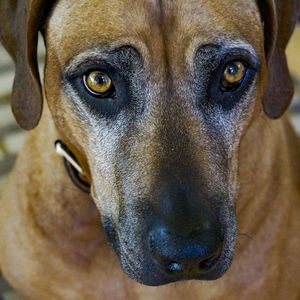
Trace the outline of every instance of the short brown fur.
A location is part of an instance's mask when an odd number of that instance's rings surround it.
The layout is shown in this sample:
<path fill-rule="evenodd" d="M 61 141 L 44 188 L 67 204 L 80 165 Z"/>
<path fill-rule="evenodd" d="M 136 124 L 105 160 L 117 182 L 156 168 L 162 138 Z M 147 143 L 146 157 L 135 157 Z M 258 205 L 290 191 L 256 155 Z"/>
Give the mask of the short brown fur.
<path fill-rule="evenodd" d="M 300 146 L 293 130 L 286 119 L 271 120 L 268 116 L 277 117 L 282 114 L 290 99 L 290 93 L 272 94 L 272 79 L 267 82 L 267 71 L 272 72 L 272 56 L 278 50 L 282 56 L 293 25 L 300 1 L 288 1 L 294 16 L 281 15 L 282 1 L 266 1 L 267 7 L 277 13 L 278 23 L 274 18 L 272 25 L 290 29 L 277 35 L 285 41 L 273 39 L 270 47 L 272 54 L 265 53 L 263 24 L 255 1 L 240 1 L 237 8 L 236 1 L 158 1 L 108 1 L 90 0 L 87 6 L 84 1 L 60 0 L 53 8 L 44 27 L 44 35 L 47 51 L 45 75 L 45 104 L 39 125 L 29 134 L 1 196 L 0 207 L 0 264 L 3 274 L 12 285 L 28 299 L 229 299 L 284 299 L 297 300 L 300 296 L 299 280 L 300 276 L 300 237 L 298 233 L 300 226 Z M 118 214 L 128 191 L 122 185 L 128 186 L 132 194 L 146 196 L 153 190 L 163 167 L 172 168 L 175 161 L 180 169 L 196 164 L 197 170 L 188 169 L 196 177 L 200 174 L 208 192 L 214 190 L 230 195 L 235 202 L 237 222 L 239 231 L 233 263 L 229 271 L 218 280 L 209 282 L 189 281 L 158 287 L 149 287 L 133 281 L 122 271 L 118 260 L 107 240 L 99 218 L 115 211 L 114 221 L 118 223 Z M 143 69 L 147 73 L 148 93 L 140 91 L 149 101 L 147 118 L 141 119 L 140 127 L 127 129 L 119 118 L 122 126 L 107 128 L 97 119 L 83 119 L 71 103 L 63 83 L 62 74 L 73 62 L 75 56 L 90 48 L 94 51 L 104 43 L 109 44 L 134 45 L 144 59 Z M 189 108 L 194 96 L 186 79 L 191 73 L 195 49 L 200 45 L 214 43 L 226 43 L 229 39 L 251 45 L 262 61 L 256 83 L 249 93 L 249 106 L 240 108 L 225 122 L 232 130 L 217 139 L 209 133 L 210 127 Z M 28 106 L 16 112 L 16 118 L 22 127 L 32 129 L 38 121 L 41 108 L 41 99 L 37 74 L 33 79 L 28 73 L 36 71 L 36 65 L 25 60 L 20 70 L 36 88 L 28 90 L 16 76 L 15 87 L 18 91 L 26 90 L 22 101 L 33 103 L 33 115 L 28 118 Z M 63 140 L 75 155 L 92 185 L 92 196 L 86 195 L 75 188 L 67 174 L 60 158 L 55 152 L 53 142 L 58 139 Z M 1 39 L 14 57 L 24 46 L 13 41 L 6 17 L 13 10 L 9 4 L 16 1 L 3 1 L 0 5 Z M 113 164 L 117 149 L 125 149 L 130 158 L 126 168 Z M 28 5 L 33 10 L 39 10 L 40 1 L 19 1 L 19 6 Z M 278 76 L 289 78 L 285 68 Z M 21 100 L 14 95 L 12 105 Z M 212 119 L 218 122 L 218 116 L 212 112 Z M 122 177 L 125 168 L 131 176 Z M 110 135 L 109 141 L 105 139 L 105 129 Z M 139 185 L 132 184 L 135 175 Z M 126 124 L 136 124 L 130 119 Z M 138 201 L 138 206 L 147 205 Z"/>

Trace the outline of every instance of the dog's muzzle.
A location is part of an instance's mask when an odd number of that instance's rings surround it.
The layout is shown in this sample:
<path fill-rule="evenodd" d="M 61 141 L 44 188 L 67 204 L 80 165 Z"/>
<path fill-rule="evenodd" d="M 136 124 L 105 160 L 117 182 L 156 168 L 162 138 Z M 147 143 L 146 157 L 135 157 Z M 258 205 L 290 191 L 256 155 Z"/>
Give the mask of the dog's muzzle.
<path fill-rule="evenodd" d="M 224 227 L 218 216 L 218 209 L 211 207 L 207 201 L 184 195 L 180 192 L 170 195 L 161 196 L 154 206 L 152 201 L 148 201 L 149 205 L 124 207 L 121 212 L 118 224 L 113 224 L 113 221 L 103 217 L 103 224 L 125 272 L 134 279 L 144 284 L 155 286 L 177 281 L 197 279 L 204 280 L 211 280 L 219 278 L 228 268 L 228 263 L 224 263 L 224 254 L 225 236 Z M 176 197 L 177 193 L 181 197 Z"/>

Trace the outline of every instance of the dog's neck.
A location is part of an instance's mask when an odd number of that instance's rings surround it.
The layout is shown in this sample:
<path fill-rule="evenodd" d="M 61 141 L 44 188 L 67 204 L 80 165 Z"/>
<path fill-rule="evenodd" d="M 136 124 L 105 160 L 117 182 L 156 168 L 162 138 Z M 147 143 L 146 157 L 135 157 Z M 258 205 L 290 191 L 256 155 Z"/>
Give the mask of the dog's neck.
<path fill-rule="evenodd" d="M 279 228 L 288 224 L 288 220 L 295 209 L 296 199 L 299 199 L 299 189 L 295 189 L 300 186 L 300 147 L 297 142 L 297 137 L 288 121 L 284 118 L 280 120 L 271 120 L 262 115 L 249 129 L 241 144 L 240 151 L 240 164 L 239 168 L 240 188 L 239 197 L 236 204 L 236 208 L 239 230 L 239 239 L 243 241 L 240 248 L 246 249 L 253 241 L 260 231 L 267 235 L 269 233 L 274 235 Z M 294 200 L 282 199 L 282 194 L 278 193 L 279 190 L 286 191 Z M 270 222 L 272 226 L 268 228 Z"/>
<path fill-rule="evenodd" d="M 243 139 L 240 147 L 239 162 L 240 196 L 241 202 L 237 209 L 241 209 L 245 206 L 251 205 L 256 198 L 261 198 L 268 195 L 268 199 L 276 200 L 277 196 L 277 191 L 281 189 L 285 190 L 289 188 L 295 189 L 295 186 L 300 186 L 300 145 L 296 135 L 290 124 L 285 118 L 278 120 L 271 120 L 263 115 L 252 124 Z"/>
<path fill-rule="evenodd" d="M 31 172 L 31 174 L 24 174 L 24 178 L 28 178 L 28 182 L 24 181 L 19 184 L 30 184 L 31 188 L 27 190 L 25 197 L 22 193 L 23 187 L 19 187 L 20 196 L 27 204 L 23 207 L 32 215 L 31 220 L 35 225 L 27 228 L 36 228 L 38 234 L 42 233 L 46 235 L 48 239 L 56 245 L 68 259 L 73 259 L 78 261 L 86 259 L 92 256 L 98 251 L 102 244 L 107 245 L 106 236 L 102 228 L 99 213 L 90 195 L 81 191 L 75 187 L 67 173 L 61 156 L 57 155 L 54 145 L 56 139 L 61 138 L 59 134 L 56 130 L 47 107 L 45 107 L 40 125 L 36 129 L 29 133 L 22 152 L 19 159 L 31 152 L 32 157 L 28 162 L 30 168 L 23 165 L 25 171 Z M 23 157 L 23 161 L 27 163 L 27 159 Z"/>

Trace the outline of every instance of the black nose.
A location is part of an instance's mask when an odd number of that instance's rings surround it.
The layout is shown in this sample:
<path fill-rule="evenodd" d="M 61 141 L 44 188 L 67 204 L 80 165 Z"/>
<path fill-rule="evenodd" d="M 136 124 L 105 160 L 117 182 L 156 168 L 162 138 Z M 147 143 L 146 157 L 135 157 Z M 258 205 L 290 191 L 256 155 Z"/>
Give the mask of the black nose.
<path fill-rule="evenodd" d="M 169 226 L 165 225 L 156 225 L 149 233 L 149 245 L 156 265 L 161 269 L 171 275 L 179 275 L 194 278 L 211 270 L 218 260 L 222 249 L 222 235 L 219 223 L 215 221 L 205 220 L 205 222 L 201 222 L 196 228 L 185 228 L 184 226 L 179 230 L 175 230 Z"/>
<path fill-rule="evenodd" d="M 185 180 L 170 182 L 166 182 L 162 181 L 162 186 L 155 218 L 152 220 L 148 234 L 148 241 L 154 264 L 159 269 L 163 271 L 175 279 L 205 279 L 206 273 L 209 273 L 219 260 L 223 246 L 223 232 L 221 224 L 218 217 L 219 211 L 210 204 L 210 198 L 201 193 L 201 189 L 186 178 Z"/>

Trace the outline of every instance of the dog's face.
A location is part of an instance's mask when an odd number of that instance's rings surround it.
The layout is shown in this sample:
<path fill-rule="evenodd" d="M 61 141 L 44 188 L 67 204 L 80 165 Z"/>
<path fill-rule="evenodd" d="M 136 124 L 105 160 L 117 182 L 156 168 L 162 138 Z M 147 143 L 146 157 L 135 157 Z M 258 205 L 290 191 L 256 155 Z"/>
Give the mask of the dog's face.
<path fill-rule="evenodd" d="M 47 61 L 45 73 L 45 87 L 48 104 L 57 126 L 72 146 L 85 157 L 91 173 L 93 198 L 101 214 L 104 227 L 126 273 L 140 282 L 150 285 L 158 285 L 185 279 L 215 279 L 221 276 L 229 267 L 233 253 L 236 233 L 235 204 L 237 193 L 237 159 L 240 140 L 260 101 L 262 88 L 260 78 L 264 71 L 263 30 L 259 12 L 255 1 L 214 1 L 79 1 L 61 0 L 55 7 L 46 28 L 45 37 L 47 52 Z"/>
<path fill-rule="evenodd" d="M 232 258 L 236 233 L 235 204 L 238 199 L 238 158 L 240 142 L 250 124 L 263 110 L 271 118 L 279 117 L 288 105 L 292 92 L 284 51 L 296 21 L 300 0 L 243 0 L 213 1 L 97 0 L 82 1 L 68 0 L 55 1 L 51 14 L 48 10 L 54 1 L 34 0 L 1 0 L 0 5 L 0 39 L 16 62 L 16 73 L 12 99 L 12 107 L 17 120 L 24 129 L 32 129 L 38 123 L 42 107 L 42 97 L 35 57 L 37 33 L 44 15 L 50 14 L 43 30 L 47 51 L 45 74 L 45 91 L 48 105 L 60 137 L 72 150 L 90 178 L 93 198 L 101 214 L 103 225 L 125 272 L 138 281 L 151 286 L 186 279 L 217 279 L 228 269 Z"/>

